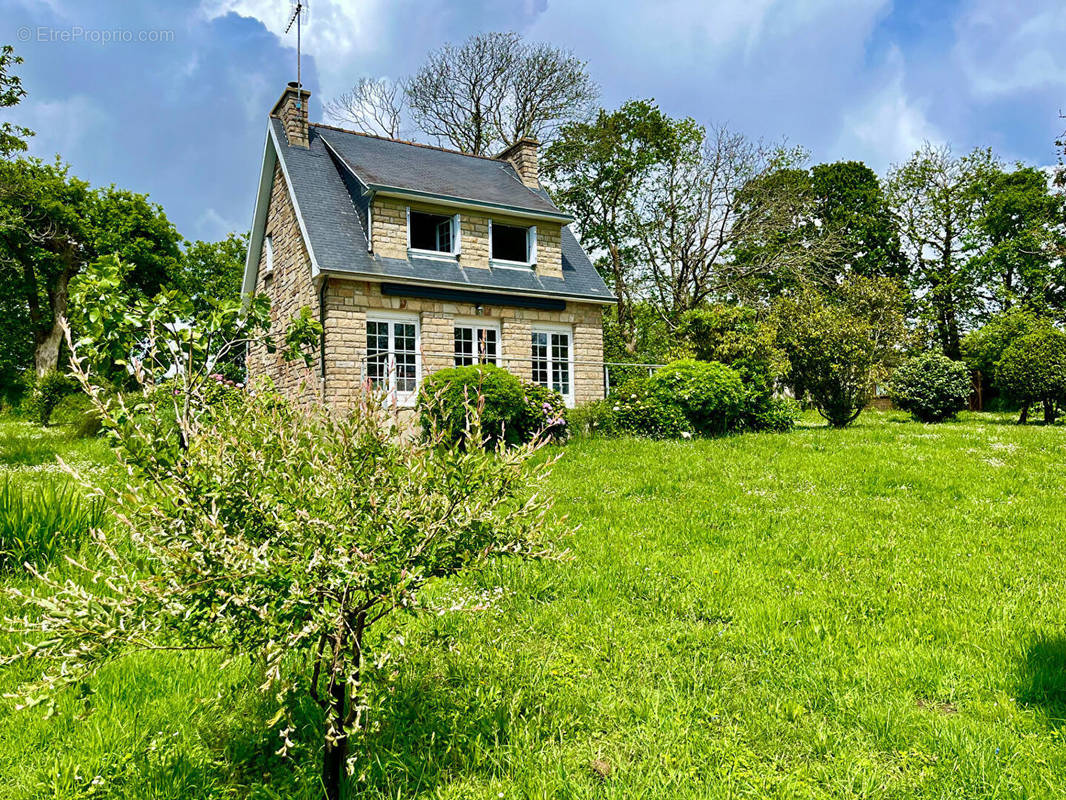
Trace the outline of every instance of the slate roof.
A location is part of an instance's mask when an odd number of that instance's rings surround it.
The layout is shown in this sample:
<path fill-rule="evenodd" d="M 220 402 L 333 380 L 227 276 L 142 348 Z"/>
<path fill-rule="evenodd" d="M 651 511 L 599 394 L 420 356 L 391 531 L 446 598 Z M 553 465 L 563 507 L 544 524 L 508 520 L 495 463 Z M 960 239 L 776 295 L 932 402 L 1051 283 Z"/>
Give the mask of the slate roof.
<path fill-rule="evenodd" d="M 545 193 L 527 188 L 507 162 L 310 125 L 308 148 L 289 147 L 280 120 L 271 117 L 272 137 L 295 198 L 315 265 L 319 271 L 435 285 L 445 284 L 458 288 L 613 302 L 613 297 L 568 226 L 561 228 L 563 278 L 537 275 L 533 270 L 463 268 L 456 262 L 430 258 L 392 259 L 368 253 L 364 200 L 360 197 L 358 185 L 347 172 L 346 164 L 366 185 L 410 190 L 546 214 L 561 214 Z M 327 141 L 344 162 L 338 162 L 326 147 Z"/>

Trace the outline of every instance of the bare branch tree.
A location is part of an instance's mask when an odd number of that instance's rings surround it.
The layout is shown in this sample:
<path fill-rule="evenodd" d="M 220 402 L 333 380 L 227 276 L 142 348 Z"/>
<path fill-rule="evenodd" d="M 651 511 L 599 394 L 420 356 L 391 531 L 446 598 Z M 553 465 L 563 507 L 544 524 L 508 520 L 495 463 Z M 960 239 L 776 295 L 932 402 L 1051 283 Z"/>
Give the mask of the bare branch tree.
<path fill-rule="evenodd" d="M 404 110 L 406 89 L 404 81 L 394 81 L 384 78 L 363 77 L 349 90 L 328 101 L 323 108 L 327 118 L 339 124 L 352 126 L 356 131 L 394 138 L 400 138 Z"/>
<path fill-rule="evenodd" d="M 811 237 L 798 234 L 809 225 L 812 215 L 811 198 L 798 182 L 776 179 L 777 174 L 804 157 L 801 151 L 770 148 L 723 128 L 716 128 L 696 147 L 679 150 L 675 157 L 664 162 L 646 181 L 640 201 L 632 208 L 636 218 L 632 226 L 644 259 L 643 292 L 650 297 L 668 322 L 676 322 L 684 312 L 717 297 L 747 295 L 763 278 L 806 280 L 816 278 L 820 265 L 828 261 L 836 242 L 831 235 Z"/>
<path fill-rule="evenodd" d="M 475 35 L 459 46 L 448 44 L 431 54 L 421 68 L 407 83 L 406 95 L 415 123 L 427 135 L 441 144 L 448 144 L 471 154 L 484 155 L 511 144 L 523 137 L 548 138 L 563 123 L 584 118 L 598 96 L 598 89 L 586 73 L 585 64 L 571 54 L 544 44 L 527 46 L 515 32 Z"/>
<path fill-rule="evenodd" d="M 551 140 L 561 124 L 587 119 L 599 95 L 599 90 L 586 71 L 586 64 L 568 52 L 562 51 L 545 44 L 522 45 L 510 75 L 506 101 L 498 110 L 496 121 L 497 133 L 504 145 L 509 145 L 524 137 L 531 137 L 543 141 Z"/>

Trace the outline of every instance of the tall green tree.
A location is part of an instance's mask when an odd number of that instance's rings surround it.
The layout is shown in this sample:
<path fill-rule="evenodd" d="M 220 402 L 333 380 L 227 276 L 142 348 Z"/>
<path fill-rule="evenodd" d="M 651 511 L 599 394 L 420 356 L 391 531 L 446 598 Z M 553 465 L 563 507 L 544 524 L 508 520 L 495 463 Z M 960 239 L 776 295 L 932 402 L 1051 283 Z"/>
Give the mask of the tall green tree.
<path fill-rule="evenodd" d="M 0 47 L 0 108 L 9 108 L 18 104 L 26 95 L 19 77 L 11 72 L 14 66 L 23 63 L 23 59 L 15 54 L 12 46 L 6 45 Z M 25 139 L 35 134 L 30 129 L 8 122 L 0 123 L 0 158 L 6 158 L 17 152 L 25 151 L 27 147 Z"/>
<path fill-rule="evenodd" d="M 248 234 L 231 233 L 218 242 L 197 241 L 186 244 L 172 279 L 172 285 L 192 299 L 199 308 L 215 299 L 239 297 L 248 243 Z"/>
<path fill-rule="evenodd" d="M 638 195 L 643 192 L 656 164 L 668 161 L 684 139 L 694 136 L 694 122 L 670 120 L 652 101 L 634 99 L 612 112 L 601 109 L 592 121 L 572 123 L 562 126 L 558 137 L 544 152 L 543 172 L 551 187 L 553 198 L 575 217 L 585 248 L 600 256 L 596 264 L 614 290 L 618 303 L 618 331 L 630 353 L 637 347 L 633 307 L 638 299 L 636 288 L 639 255 L 636 244 L 636 221 L 633 211 Z"/>
<path fill-rule="evenodd" d="M 848 275 L 871 277 L 886 277 L 901 281 L 906 277 L 907 265 L 902 253 L 899 232 L 881 182 L 876 173 L 862 162 L 844 161 L 817 165 L 810 170 L 811 187 L 815 200 L 815 213 L 820 229 L 834 232 L 839 238 L 835 278 L 841 279 Z"/>
<path fill-rule="evenodd" d="M 58 162 L 49 164 L 36 159 L 0 161 L 0 260 L 0 281 L 16 290 L 27 323 L 26 332 L 32 338 L 35 368 L 38 376 L 57 368 L 68 306 L 70 280 L 95 257 L 91 220 L 95 197 L 88 184 L 70 175 L 66 166 Z"/>
<path fill-rule="evenodd" d="M 983 241 L 980 228 L 982 189 L 1000 166 L 991 151 L 978 149 L 961 157 L 954 156 L 949 147 L 936 147 L 927 144 L 907 161 L 891 169 L 887 182 L 889 201 L 898 219 L 904 251 L 910 263 L 910 282 L 923 322 L 930 326 L 937 343 L 947 357 L 959 360 L 961 336 L 980 309 L 979 287 L 980 275 L 975 258 L 981 254 Z"/>
<path fill-rule="evenodd" d="M 105 256 L 117 256 L 124 266 L 123 277 L 138 296 L 153 296 L 176 273 L 182 254 L 179 247 L 180 237 L 159 206 L 148 201 L 146 196 L 111 187 L 95 192 L 89 184 L 69 174 L 69 168 L 58 161 L 50 164 L 36 159 L 0 160 L 0 286 L 9 291 L 4 300 L 14 316 L 10 324 L 22 341 L 1 345 L 8 357 L 25 351 L 25 341 L 32 341 L 34 367 L 39 375 L 58 367 L 63 323 L 68 319 L 71 281 L 88 265 Z"/>
<path fill-rule="evenodd" d="M 975 263 L 986 299 L 994 310 L 1007 310 L 1019 306 L 1061 316 L 1066 309 L 1066 266 L 1061 258 L 1066 244 L 1066 198 L 1052 192 L 1045 172 L 1031 167 L 1020 167 L 1012 171 L 997 170 L 991 173 L 978 191 L 981 207 L 977 222 L 979 234 L 984 238 L 983 251 Z"/>

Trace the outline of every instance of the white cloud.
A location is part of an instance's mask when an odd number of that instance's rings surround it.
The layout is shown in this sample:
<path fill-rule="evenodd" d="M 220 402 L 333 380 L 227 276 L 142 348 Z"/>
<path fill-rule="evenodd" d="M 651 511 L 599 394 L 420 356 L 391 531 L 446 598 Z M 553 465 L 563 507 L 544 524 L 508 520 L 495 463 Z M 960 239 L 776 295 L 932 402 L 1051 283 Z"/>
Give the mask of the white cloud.
<path fill-rule="evenodd" d="M 383 44 L 381 33 L 381 11 L 385 7 L 385 0 L 315 0 L 310 6 L 310 17 L 301 34 L 303 55 L 314 59 L 324 99 L 331 97 L 346 89 L 361 72 L 360 61 Z M 273 0 L 201 0 L 200 12 L 209 21 L 232 13 L 260 21 L 266 29 L 277 36 L 288 46 L 296 50 L 296 31 L 285 32 L 291 12 L 291 5 Z M 295 56 L 292 71 L 295 79 Z"/>
<path fill-rule="evenodd" d="M 841 134 L 834 149 L 838 157 L 865 161 L 876 170 L 884 170 L 889 165 L 906 159 L 925 142 L 942 143 L 945 137 L 927 117 L 925 104 L 910 98 L 905 87 L 905 63 L 901 52 L 894 47 L 889 53 L 884 71 L 885 79 L 859 104 L 843 113 Z"/>
<path fill-rule="evenodd" d="M 956 26 L 956 41 L 954 53 L 975 92 L 987 95 L 999 95 L 1047 86 L 1062 86 L 1066 81 L 1066 3 L 1056 0 L 971 0 L 961 13 Z"/>

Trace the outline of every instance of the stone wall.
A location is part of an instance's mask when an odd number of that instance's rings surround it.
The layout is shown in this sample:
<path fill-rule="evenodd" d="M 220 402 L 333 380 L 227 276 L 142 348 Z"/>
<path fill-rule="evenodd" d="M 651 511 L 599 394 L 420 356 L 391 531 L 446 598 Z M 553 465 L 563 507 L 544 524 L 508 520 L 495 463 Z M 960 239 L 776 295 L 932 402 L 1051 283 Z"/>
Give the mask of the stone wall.
<path fill-rule="evenodd" d="M 271 301 L 271 336 L 276 341 L 283 341 L 288 324 L 304 306 L 308 306 L 317 320 L 319 312 L 319 297 L 311 278 L 311 263 L 304 244 L 281 167 L 276 165 L 264 236 L 272 236 L 274 256 L 273 273 L 267 277 L 267 249 L 264 243 L 261 254 L 255 291 L 267 295 Z M 319 363 L 317 357 L 310 371 L 302 361 L 286 362 L 278 351 L 271 355 L 262 344 L 250 346 L 248 356 L 249 377 L 269 376 L 280 390 L 289 396 L 318 394 Z"/>
<path fill-rule="evenodd" d="M 561 224 L 542 220 L 533 221 L 506 214 L 486 214 L 465 210 L 460 212 L 461 242 L 459 262 L 463 268 L 490 269 L 489 220 L 507 225 L 526 226 L 537 224 L 537 274 L 562 278 Z M 372 213 L 372 250 L 380 257 L 407 259 L 407 208 L 436 214 L 449 215 L 456 213 L 454 208 L 379 196 L 374 199 Z"/>
<path fill-rule="evenodd" d="M 388 296 L 383 296 L 377 283 L 331 277 L 325 292 L 326 314 L 326 361 L 325 398 L 340 408 L 357 400 L 364 379 L 363 360 L 366 350 L 366 319 L 368 310 L 399 312 L 417 315 L 420 323 L 423 375 L 453 365 L 455 318 L 477 318 L 477 308 L 472 304 Z M 603 397 L 602 359 L 603 355 L 601 305 L 568 302 L 564 311 L 547 311 L 499 306 L 482 306 L 481 318 L 499 322 L 501 335 L 501 365 L 525 380 L 531 377 L 531 328 L 538 323 L 567 324 L 573 329 L 574 391 L 576 403 L 582 403 Z"/>

